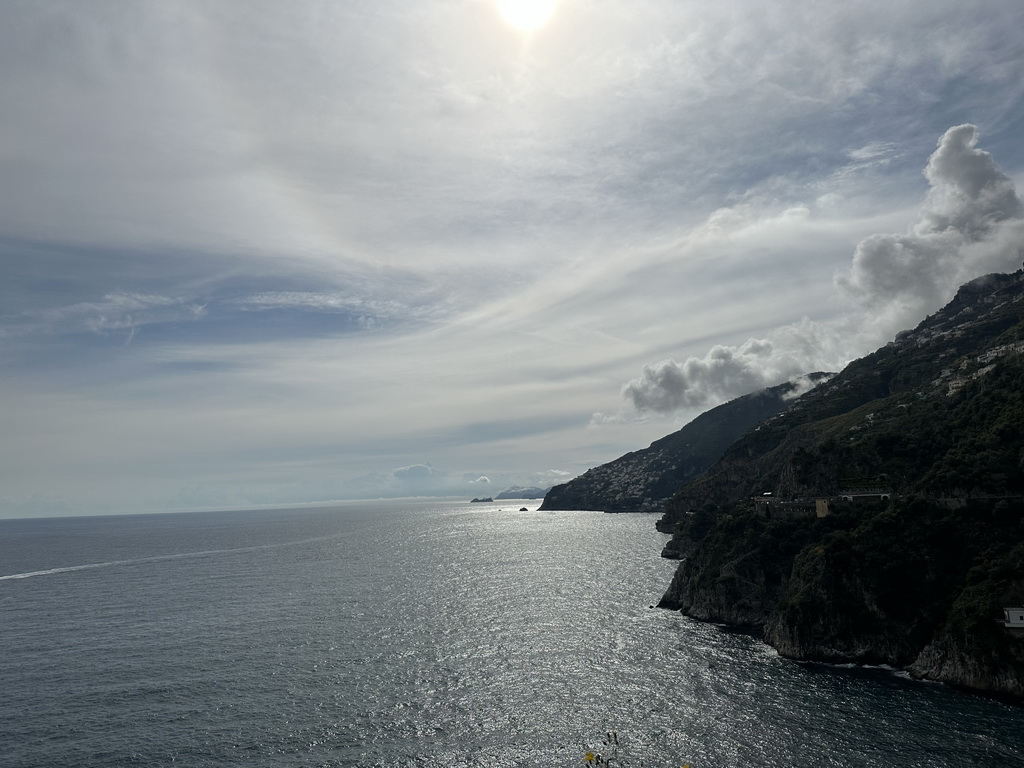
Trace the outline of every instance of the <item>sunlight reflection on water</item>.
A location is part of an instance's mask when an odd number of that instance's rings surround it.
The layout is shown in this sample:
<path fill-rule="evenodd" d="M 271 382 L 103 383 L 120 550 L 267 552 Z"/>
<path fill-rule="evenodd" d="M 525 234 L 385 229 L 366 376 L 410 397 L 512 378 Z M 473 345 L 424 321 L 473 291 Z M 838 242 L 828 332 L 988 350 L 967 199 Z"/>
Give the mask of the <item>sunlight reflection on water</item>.
<path fill-rule="evenodd" d="M 156 524 L 141 517 L 122 521 L 121 536 L 136 536 L 148 559 L 125 567 L 60 572 L 0 583 L 0 685 L 9 699 L 0 731 L 0 764 L 105 766 L 176 761 L 195 765 L 514 766 L 577 765 L 609 728 L 621 734 L 624 753 L 647 766 L 848 766 L 1020 766 L 1020 710 L 877 670 L 837 669 L 785 661 L 757 639 L 654 609 L 675 565 L 658 557 L 664 538 L 653 530 L 653 516 L 510 511 L 498 505 L 427 504 L 405 507 L 394 503 L 225 517 L 182 516 Z M 93 550 L 79 553 L 79 562 L 106 562 L 105 537 L 82 537 Z M 46 525 L 58 536 L 60 521 L 37 521 L 33 536 L 44 562 Z M 21 553 L 18 572 L 34 571 L 33 558 Z M 212 549 L 225 550 L 214 557 L 181 557 Z M 3 537 L 1 546 L 25 545 L 16 535 Z M 6 522 L 5 535 L 24 529 Z"/>

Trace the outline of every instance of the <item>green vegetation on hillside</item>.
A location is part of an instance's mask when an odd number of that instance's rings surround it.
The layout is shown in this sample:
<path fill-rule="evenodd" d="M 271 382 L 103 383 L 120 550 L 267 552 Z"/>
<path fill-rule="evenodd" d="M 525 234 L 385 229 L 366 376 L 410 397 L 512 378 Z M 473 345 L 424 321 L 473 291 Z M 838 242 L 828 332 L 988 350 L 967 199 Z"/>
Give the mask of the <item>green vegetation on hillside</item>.
<path fill-rule="evenodd" d="M 738 439 L 704 475 L 682 488 L 667 504 L 662 526 L 676 533 L 667 551 L 685 557 L 662 603 L 701 618 L 763 626 L 766 639 L 784 654 L 799 658 L 908 666 L 914 674 L 1024 699 L 1024 638 L 1011 634 L 999 621 L 1003 607 L 1024 603 L 1024 272 L 981 278 L 964 286 L 951 303 L 895 342 L 856 362 L 791 407 Z M 751 498 L 770 491 L 772 500 L 831 498 L 829 516 L 766 520 L 755 513 Z M 872 503 L 835 502 L 841 490 L 869 486 L 886 492 Z"/>
<path fill-rule="evenodd" d="M 652 443 L 648 448 L 632 452 L 592 469 L 568 483 L 556 486 L 548 492 L 540 509 L 553 510 L 598 509 L 608 511 L 659 511 L 661 504 L 681 486 L 697 477 L 714 463 L 732 442 L 760 422 L 780 412 L 793 402 L 794 383 L 784 384 L 738 398 L 707 411 L 679 430 Z M 815 373 L 808 378 L 819 381 L 829 378 L 829 374 Z"/>

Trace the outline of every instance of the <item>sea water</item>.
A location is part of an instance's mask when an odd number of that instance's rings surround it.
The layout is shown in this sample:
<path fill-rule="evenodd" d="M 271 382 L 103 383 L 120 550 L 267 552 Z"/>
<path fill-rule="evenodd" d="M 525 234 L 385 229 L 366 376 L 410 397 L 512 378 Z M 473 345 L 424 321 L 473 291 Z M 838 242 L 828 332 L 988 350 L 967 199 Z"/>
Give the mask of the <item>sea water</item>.
<path fill-rule="evenodd" d="M 536 511 L 536 502 L 483 503 L 365 502 L 318 508 L 164 515 L 0 521 L 0 766 L 6 768 L 100 766 L 580 766 L 587 751 L 609 751 L 600 741 L 615 731 L 621 765 L 651 766 L 1024 766 L 1024 709 L 880 670 L 800 664 L 781 658 L 757 639 L 651 607 L 667 586 L 674 564 L 657 556 L 664 541 L 651 516 Z"/>

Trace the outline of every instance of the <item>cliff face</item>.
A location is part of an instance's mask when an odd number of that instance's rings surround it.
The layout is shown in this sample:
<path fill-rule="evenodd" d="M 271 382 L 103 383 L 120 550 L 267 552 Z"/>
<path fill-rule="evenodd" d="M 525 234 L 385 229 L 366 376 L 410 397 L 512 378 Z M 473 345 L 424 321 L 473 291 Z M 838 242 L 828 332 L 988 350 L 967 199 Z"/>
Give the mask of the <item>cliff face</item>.
<path fill-rule="evenodd" d="M 766 535 L 766 527 L 757 521 L 748 521 L 742 518 L 730 517 L 719 521 L 694 548 L 692 554 L 681 563 L 659 607 L 677 609 L 695 618 L 745 627 L 763 627 L 780 596 L 785 582 L 785 574 L 776 566 L 781 562 L 776 553 L 777 546 L 788 547 L 786 540 L 787 531 L 780 530 L 778 535 Z"/>
<path fill-rule="evenodd" d="M 676 432 L 652 443 L 648 448 L 629 453 L 611 462 L 598 466 L 569 482 L 552 488 L 545 497 L 541 510 L 661 511 L 661 504 L 684 484 L 707 470 L 738 437 L 760 422 L 780 412 L 795 402 L 798 389 L 795 383 L 786 383 L 769 389 L 738 398 L 706 412 Z M 826 380 L 829 374 L 812 374 L 808 379 L 812 384 Z"/>
<path fill-rule="evenodd" d="M 1011 634 L 998 620 L 1002 606 L 1017 605 L 1024 590 L 1024 522 L 1024 507 L 991 500 L 977 501 L 955 511 L 923 499 L 904 499 L 876 514 L 852 512 L 820 519 L 766 521 L 751 514 L 720 518 L 679 567 L 659 606 L 681 611 L 695 618 L 757 629 L 785 657 L 805 660 L 883 664 L 907 669 L 915 676 L 1024 700 L 1024 638 Z"/>
<path fill-rule="evenodd" d="M 675 532 L 666 553 L 684 557 L 661 604 L 697 618 L 755 627 L 786 657 L 833 662 L 883 663 L 906 668 L 914 675 L 1004 696 L 1024 697 L 1024 641 L 999 623 L 1003 607 L 1024 603 L 1024 273 L 988 277 L 968 284 L 947 307 L 886 347 L 862 359 L 734 443 L 706 473 L 680 490 L 667 504 L 662 526 Z M 771 491 L 777 498 L 834 496 L 843 488 L 867 484 L 882 486 L 893 501 L 832 506 L 828 517 L 767 518 L 756 515 L 750 497 Z"/>
<path fill-rule="evenodd" d="M 945 681 L 964 687 L 1024 700 L 1024 633 L 1013 634 L 994 624 L 989 610 L 992 605 L 1020 605 L 1024 590 L 1024 543 L 1018 543 L 1003 557 L 991 559 L 971 569 L 966 578 L 967 585 L 958 594 L 939 629 L 910 666 L 909 671 L 915 677 Z M 1024 541 L 1024 523 L 1019 523 L 1015 537 L 1012 531 L 1008 538 Z"/>

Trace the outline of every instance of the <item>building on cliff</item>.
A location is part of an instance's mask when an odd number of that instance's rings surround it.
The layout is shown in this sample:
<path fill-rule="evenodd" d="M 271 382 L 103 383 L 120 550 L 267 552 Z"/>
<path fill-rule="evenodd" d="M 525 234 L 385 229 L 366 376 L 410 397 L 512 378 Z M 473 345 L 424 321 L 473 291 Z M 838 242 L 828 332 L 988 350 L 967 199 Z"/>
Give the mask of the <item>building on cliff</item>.
<path fill-rule="evenodd" d="M 822 516 L 817 514 L 818 507 L 816 499 L 792 498 L 786 499 L 777 497 L 770 493 L 766 493 L 761 496 L 752 498 L 756 514 L 767 520 L 800 518 L 807 517 Z"/>
<path fill-rule="evenodd" d="M 1004 619 L 1002 622 L 1009 632 L 1016 636 L 1024 636 L 1024 607 L 1003 607 Z"/>
<path fill-rule="evenodd" d="M 883 507 L 891 501 L 892 491 L 886 488 L 856 488 L 841 490 L 838 496 L 806 498 L 784 498 L 776 496 L 772 493 L 766 493 L 752 499 L 756 514 L 765 519 L 821 518 L 826 517 L 839 508 L 876 508 Z"/>

